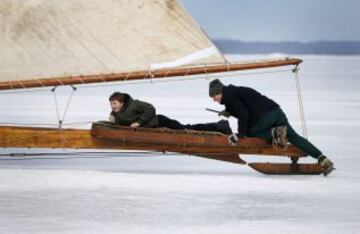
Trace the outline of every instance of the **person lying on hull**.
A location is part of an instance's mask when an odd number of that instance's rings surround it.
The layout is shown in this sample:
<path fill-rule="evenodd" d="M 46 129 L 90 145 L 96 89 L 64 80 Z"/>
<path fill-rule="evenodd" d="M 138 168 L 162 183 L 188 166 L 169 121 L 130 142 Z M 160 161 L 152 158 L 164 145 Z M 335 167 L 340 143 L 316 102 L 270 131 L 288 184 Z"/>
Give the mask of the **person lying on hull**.
<path fill-rule="evenodd" d="M 215 123 L 187 124 L 183 124 L 178 121 L 163 115 L 157 114 L 155 109 L 153 105 L 149 103 L 142 101 L 134 99 L 128 94 L 125 93 L 115 92 L 109 98 L 110 103 L 112 111 L 109 117 L 109 121 L 118 125 L 127 126 L 134 128 L 140 127 L 151 128 L 164 127 L 172 129 L 184 129 L 205 131 L 209 131 L 220 132 L 227 135 L 231 134 L 232 132 L 228 121 L 224 120 Z"/>
<path fill-rule="evenodd" d="M 306 139 L 299 135 L 295 131 L 289 123 L 285 114 L 277 103 L 251 88 L 247 87 L 230 85 L 226 86 L 221 83 L 217 78 L 209 83 L 209 96 L 216 102 L 222 105 L 225 105 L 225 110 L 221 111 L 219 114 L 227 117 L 232 116 L 236 118 L 238 123 L 238 133 L 229 134 L 228 140 L 230 144 L 235 145 L 240 137 L 258 137 L 273 142 L 273 144 L 278 145 L 282 147 L 286 147 L 288 141 L 313 158 L 317 159 L 323 170 L 324 175 L 327 175 L 334 170 L 334 165 L 331 160 L 326 157 L 322 152 Z"/>

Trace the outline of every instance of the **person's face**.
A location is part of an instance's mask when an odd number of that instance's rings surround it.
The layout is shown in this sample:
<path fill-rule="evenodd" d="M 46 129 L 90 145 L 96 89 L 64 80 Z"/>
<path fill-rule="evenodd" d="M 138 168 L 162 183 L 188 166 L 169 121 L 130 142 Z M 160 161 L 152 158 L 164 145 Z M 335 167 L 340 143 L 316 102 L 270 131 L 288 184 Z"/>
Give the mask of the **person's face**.
<path fill-rule="evenodd" d="M 119 102 L 118 100 L 112 100 L 114 101 L 110 101 L 111 109 L 115 112 L 120 112 L 124 104 L 123 102 Z"/>
<path fill-rule="evenodd" d="M 222 93 L 218 94 L 213 96 L 212 97 L 214 101 L 219 103 L 220 105 L 221 103 L 222 97 Z"/>

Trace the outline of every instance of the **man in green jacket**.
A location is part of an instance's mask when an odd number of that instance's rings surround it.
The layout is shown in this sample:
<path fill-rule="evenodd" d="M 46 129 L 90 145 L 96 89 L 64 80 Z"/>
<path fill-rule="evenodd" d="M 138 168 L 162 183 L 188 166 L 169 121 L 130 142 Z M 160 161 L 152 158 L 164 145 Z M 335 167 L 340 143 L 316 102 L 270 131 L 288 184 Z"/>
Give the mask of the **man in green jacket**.
<path fill-rule="evenodd" d="M 112 109 L 111 115 L 110 113 L 109 121 L 119 125 L 128 126 L 132 128 L 143 127 L 153 128 L 160 127 L 165 127 L 173 129 L 186 129 L 206 131 L 214 131 L 223 133 L 227 135 L 231 134 L 232 132 L 230 127 L 228 121 L 222 120 L 216 123 L 194 124 L 182 124 L 176 120 L 167 117 L 163 115 L 156 115 L 156 111 L 153 105 L 149 103 L 142 101 L 134 99 L 128 94 L 124 93 L 116 92 L 109 97 L 110 104 Z"/>

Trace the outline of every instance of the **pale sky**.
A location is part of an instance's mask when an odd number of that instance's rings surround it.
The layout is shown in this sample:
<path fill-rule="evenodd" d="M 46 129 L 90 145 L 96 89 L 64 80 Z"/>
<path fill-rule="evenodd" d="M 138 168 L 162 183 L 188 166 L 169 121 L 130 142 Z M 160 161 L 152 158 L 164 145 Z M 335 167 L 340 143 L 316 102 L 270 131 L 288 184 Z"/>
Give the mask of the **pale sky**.
<path fill-rule="evenodd" d="M 356 40 L 360 41 L 360 0 L 180 0 L 182 3 L 212 39 L 221 38 L 237 39 L 248 41 L 301 41 L 306 42 L 320 40 Z"/>

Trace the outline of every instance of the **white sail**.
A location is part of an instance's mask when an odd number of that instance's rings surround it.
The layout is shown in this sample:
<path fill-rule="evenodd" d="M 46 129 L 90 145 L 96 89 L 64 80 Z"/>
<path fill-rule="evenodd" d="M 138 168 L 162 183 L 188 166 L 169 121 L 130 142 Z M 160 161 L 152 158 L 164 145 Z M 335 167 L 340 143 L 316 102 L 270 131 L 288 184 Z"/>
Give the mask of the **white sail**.
<path fill-rule="evenodd" d="M 0 0 L 0 81 L 28 80 L 38 78 L 65 77 L 72 76 L 115 73 L 183 66 L 185 65 L 221 63 L 225 62 L 222 55 L 182 6 L 175 0 L 40 0 Z"/>

